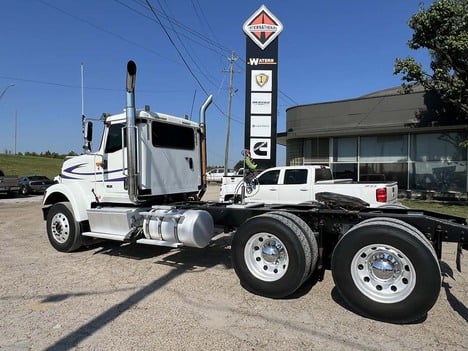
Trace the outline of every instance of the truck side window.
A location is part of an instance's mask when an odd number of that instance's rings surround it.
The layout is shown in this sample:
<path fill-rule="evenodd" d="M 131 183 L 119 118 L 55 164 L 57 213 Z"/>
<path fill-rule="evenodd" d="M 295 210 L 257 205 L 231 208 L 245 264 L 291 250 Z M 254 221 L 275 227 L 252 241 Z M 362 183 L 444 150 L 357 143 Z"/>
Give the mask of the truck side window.
<path fill-rule="evenodd" d="M 268 172 L 267 172 L 260 176 L 258 179 L 260 185 L 270 185 L 277 184 L 278 182 L 280 170 L 273 170 Z"/>
<path fill-rule="evenodd" d="M 166 123 L 155 121 L 152 124 L 152 142 L 153 146 L 158 147 L 179 149 L 188 150 L 193 150 L 195 147 L 195 136 L 193 128 Z"/>
<path fill-rule="evenodd" d="M 323 169 L 316 169 L 315 172 L 315 181 L 320 181 L 331 180 L 333 179 L 332 174 L 330 169 L 326 168 L 321 168 Z"/>
<path fill-rule="evenodd" d="M 122 149 L 122 129 L 124 126 L 124 124 L 114 124 L 109 127 L 109 129 L 106 142 L 105 151 L 107 153 L 111 153 Z"/>
<path fill-rule="evenodd" d="M 285 173 L 284 184 L 306 184 L 307 182 L 307 170 L 305 169 L 293 169 L 289 170 L 286 170 Z"/>

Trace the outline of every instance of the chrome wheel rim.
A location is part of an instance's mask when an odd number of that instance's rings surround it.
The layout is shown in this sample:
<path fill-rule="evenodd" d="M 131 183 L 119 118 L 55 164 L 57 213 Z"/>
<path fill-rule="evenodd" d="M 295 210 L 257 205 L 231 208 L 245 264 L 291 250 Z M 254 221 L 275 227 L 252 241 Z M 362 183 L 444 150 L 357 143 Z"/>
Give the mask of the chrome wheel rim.
<path fill-rule="evenodd" d="M 58 213 L 53 216 L 53 217 L 51 221 L 51 231 L 53 239 L 57 242 L 62 244 L 66 242 L 68 239 L 70 235 L 70 225 L 67 217 L 62 213 Z"/>
<path fill-rule="evenodd" d="M 374 244 L 361 248 L 355 255 L 351 264 L 351 272 L 352 278 L 356 286 L 365 296 L 374 301 L 381 303 L 396 303 L 402 301 L 410 295 L 416 284 L 416 273 L 414 267 L 409 258 L 393 246 L 381 244 Z"/>
<path fill-rule="evenodd" d="M 244 249 L 244 257 L 247 267 L 252 275 L 258 279 L 269 282 L 276 281 L 282 278 L 287 271 L 289 264 L 289 259 L 287 249 L 281 240 L 276 236 L 269 233 L 255 233 L 248 241 Z"/>

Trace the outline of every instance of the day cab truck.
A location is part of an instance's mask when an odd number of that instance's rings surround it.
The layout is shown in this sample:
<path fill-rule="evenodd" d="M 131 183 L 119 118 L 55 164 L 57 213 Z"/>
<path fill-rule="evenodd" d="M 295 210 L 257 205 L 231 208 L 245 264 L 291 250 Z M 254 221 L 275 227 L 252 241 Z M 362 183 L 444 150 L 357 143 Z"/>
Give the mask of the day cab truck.
<path fill-rule="evenodd" d="M 399 208 L 369 208 L 356 198 L 337 194 L 323 193 L 314 203 L 281 205 L 241 204 L 202 201 L 206 187 L 206 110 L 213 99 L 210 95 L 200 109 L 200 123 L 135 107 L 136 64 L 129 60 L 127 67 L 126 104 L 125 113 L 104 116 L 103 139 L 98 150 L 64 160 L 57 183 L 47 189 L 43 199 L 42 210 L 50 243 L 58 251 L 69 252 L 102 239 L 183 249 L 187 247 L 205 248 L 219 228 L 232 233 L 231 251 L 233 266 L 242 286 L 253 293 L 272 298 L 283 298 L 292 294 L 310 279 L 321 280 L 325 269 L 330 268 L 336 287 L 350 309 L 364 316 L 393 323 L 407 323 L 424 317 L 437 301 L 442 281 L 439 261 L 443 242 L 458 243 L 457 268 L 462 250 L 468 243 L 467 219 L 419 210 Z M 91 121 L 85 121 L 85 142 L 91 144 Z"/>
<path fill-rule="evenodd" d="M 330 167 L 321 165 L 311 165 L 309 166 L 290 166 L 276 167 L 265 170 L 256 177 L 252 185 L 246 184 L 243 176 L 229 176 L 223 177 L 220 189 L 220 201 L 228 201 L 239 202 L 243 200 L 248 203 L 283 204 L 295 204 L 316 201 L 316 194 L 331 192 L 355 197 L 361 199 L 372 207 L 388 206 L 397 204 L 398 189 L 397 182 L 355 182 L 351 179 L 334 179 Z"/>
<path fill-rule="evenodd" d="M 18 181 L 18 177 L 16 176 L 6 176 L 2 170 L 0 170 L 0 193 L 5 193 L 9 195 L 18 194 L 20 187 Z"/>

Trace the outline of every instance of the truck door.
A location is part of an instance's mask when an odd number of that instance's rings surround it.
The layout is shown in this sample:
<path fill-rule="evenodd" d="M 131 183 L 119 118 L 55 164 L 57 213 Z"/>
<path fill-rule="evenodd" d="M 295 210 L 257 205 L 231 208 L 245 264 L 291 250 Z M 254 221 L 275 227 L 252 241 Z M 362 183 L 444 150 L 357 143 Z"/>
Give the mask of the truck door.
<path fill-rule="evenodd" d="M 310 196 L 311 188 L 307 182 L 308 174 L 308 169 L 286 169 L 284 174 L 283 183 L 278 186 L 278 198 L 281 203 L 297 204 L 298 203 L 309 201 L 311 200 Z"/>
<path fill-rule="evenodd" d="M 101 189 L 103 197 L 118 195 L 126 195 L 127 191 L 124 186 L 125 179 L 123 161 L 125 149 L 122 144 L 122 129 L 125 124 L 120 123 L 116 124 L 113 124 L 108 127 L 107 135 L 105 136 L 104 145 L 104 152 L 102 158 L 102 183 L 100 188 L 98 183 L 96 188 Z"/>
<path fill-rule="evenodd" d="M 253 196 L 248 198 L 248 202 L 257 202 L 274 203 L 278 202 L 278 184 L 280 173 L 279 168 L 274 170 L 268 171 L 262 174 L 258 178 L 258 189 L 257 193 Z"/>

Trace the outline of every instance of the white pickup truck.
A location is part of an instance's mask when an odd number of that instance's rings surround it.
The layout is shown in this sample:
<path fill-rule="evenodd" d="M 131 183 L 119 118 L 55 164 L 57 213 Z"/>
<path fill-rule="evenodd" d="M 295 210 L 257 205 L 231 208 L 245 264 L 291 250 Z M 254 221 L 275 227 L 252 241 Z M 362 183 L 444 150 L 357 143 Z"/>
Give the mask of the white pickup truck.
<path fill-rule="evenodd" d="M 397 182 L 355 182 L 351 179 L 333 179 L 331 169 L 326 166 L 310 165 L 312 166 L 287 166 L 271 168 L 260 173 L 256 178 L 253 188 L 244 186 L 245 202 L 253 202 L 269 204 L 297 204 L 316 200 L 316 194 L 325 192 L 334 193 L 356 197 L 368 203 L 370 207 L 378 207 L 397 203 L 398 189 Z M 233 201 L 238 202 L 241 198 L 242 187 L 244 180 L 242 176 L 233 176 L 229 177 L 223 177 L 220 190 L 220 202 Z"/>

